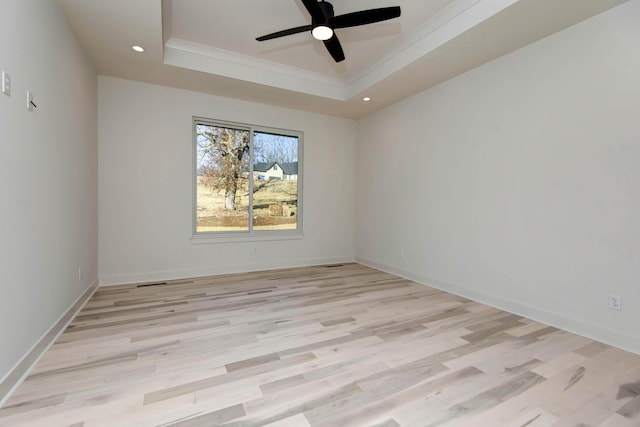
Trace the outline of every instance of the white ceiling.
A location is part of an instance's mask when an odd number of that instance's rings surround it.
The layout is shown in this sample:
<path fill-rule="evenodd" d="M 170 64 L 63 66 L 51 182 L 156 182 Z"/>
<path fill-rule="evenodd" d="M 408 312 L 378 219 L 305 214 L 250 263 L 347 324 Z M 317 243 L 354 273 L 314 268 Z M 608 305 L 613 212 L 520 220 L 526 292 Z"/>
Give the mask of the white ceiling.
<path fill-rule="evenodd" d="M 256 37 L 284 29 L 309 24 L 310 18 L 300 0 L 59 0 L 70 23 L 100 74 L 158 84 L 263 103 L 352 118 L 358 118 L 556 32 L 627 0 L 330 0 L 337 15 L 365 9 L 400 5 L 402 12 L 401 18 L 364 26 L 337 30 L 347 60 L 336 64 L 322 45 L 307 32 L 263 42 L 254 41 Z M 145 46 L 145 53 L 137 54 L 130 47 L 135 44 Z M 363 103 L 362 96 L 371 96 L 372 102 Z"/>

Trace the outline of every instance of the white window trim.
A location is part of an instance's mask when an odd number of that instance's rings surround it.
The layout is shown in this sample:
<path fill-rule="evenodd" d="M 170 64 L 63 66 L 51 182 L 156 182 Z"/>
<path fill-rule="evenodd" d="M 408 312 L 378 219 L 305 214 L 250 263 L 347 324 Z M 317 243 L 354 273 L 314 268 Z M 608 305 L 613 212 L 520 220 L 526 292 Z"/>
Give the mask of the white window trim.
<path fill-rule="evenodd" d="M 263 241 L 298 240 L 304 238 L 303 227 L 303 181 L 304 133 L 299 131 L 275 128 L 264 126 L 218 120 L 204 117 L 194 116 L 192 120 L 192 233 L 191 240 L 192 244 L 211 244 L 240 242 Z M 265 230 L 235 231 L 209 232 L 197 232 L 197 170 L 196 125 L 203 124 L 249 130 L 250 138 L 250 166 L 249 173 L 250 179 L 249 191 L 252 191 L 253 183 L 253 138 L 254 132 L 259 132 L 297 137 L 299 146 L 298 155 L 298 171 L 297 180 L 298 184 L 297 213 L 297 228 L 292 230 Z M 253 218 L 253 201 L 251 196 L 251 203 L 249 207 L 249 217 Z"/>
<path fill-rule="evenodd" d="M 278 232 L 278 230 L 264 230 L 258 233 L 244 233 L 244 232 L 233 235 L 229 233 L 212 234 L 212 235 L 202 233 L 192 236 L 191 239 L 192 244 L 215 244 L 226 243 L 245 242 L 274 241 L 297 240 L 303 239 L 305 233 L 295 233 L 291 232 L 287 233 Z"/>

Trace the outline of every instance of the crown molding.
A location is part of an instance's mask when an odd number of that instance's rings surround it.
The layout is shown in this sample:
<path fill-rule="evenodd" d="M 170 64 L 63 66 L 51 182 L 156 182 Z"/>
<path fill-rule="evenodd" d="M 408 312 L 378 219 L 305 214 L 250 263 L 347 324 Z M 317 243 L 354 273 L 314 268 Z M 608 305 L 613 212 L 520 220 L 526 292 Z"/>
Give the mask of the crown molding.
<path fill-rule="evenodd" d="M 164 49 L 164 64 L 203 72 L 279 88 L 342 101 L 346 100 L 346 87 L 343 79 L 331 77 L 239 54 L 172 37 L 168 39 Z"/>
<path fill-rule="evenodd" d="M 324 75 L 251 57 L 172 37 L 167 40 L 164 47 L 164 60 L 165 64 L 268 86 L 340 101 L 346 101 L 361 93 L 446 44 L 470 29 L 504 10 L 520 0 L 456 0 L 438 14 L 403 37 L 390 52 L 374 61 L 362 71 L 348 80 Z"/>
<path fill-rule="evenodd" d="M 393 50 L 379 58 L 363 71 L 347 81 L 348 98 L 364 91 L 414 62 L 422 58 L 470 29 L 514 4 L 520 0 L 457 0 L 427 21 L 409 33 L 397 44 Z"/>

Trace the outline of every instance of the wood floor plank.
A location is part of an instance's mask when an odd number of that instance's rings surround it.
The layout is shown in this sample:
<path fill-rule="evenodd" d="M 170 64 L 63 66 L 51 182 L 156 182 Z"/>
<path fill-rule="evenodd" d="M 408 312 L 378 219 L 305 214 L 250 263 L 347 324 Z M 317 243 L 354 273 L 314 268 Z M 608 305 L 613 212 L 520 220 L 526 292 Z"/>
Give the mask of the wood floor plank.
<path fill-rule="evenodd" d="M 99 288 L 0 411 L 0 426 L 220 426 L 323 427 L 373 426 L 383 427 L 430 426 L 466 427 L 501 426 L 525 427 L 594 425 L 623 427 L 640 425 L 640 355 L 633 354 L 509 313 L 350 262 L 342 265 L 305 267 Z"/>

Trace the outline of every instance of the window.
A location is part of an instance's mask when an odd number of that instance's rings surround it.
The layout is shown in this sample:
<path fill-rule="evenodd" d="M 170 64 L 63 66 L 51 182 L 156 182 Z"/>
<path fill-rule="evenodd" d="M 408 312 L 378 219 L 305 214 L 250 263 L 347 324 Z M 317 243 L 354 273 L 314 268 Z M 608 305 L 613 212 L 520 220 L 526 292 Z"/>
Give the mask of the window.
<path fill-rule="evenodd" d="M 194 192 L 195 198 L 194 235 L 228 233 L 240 234 L 301 233 L 301 182 L 302 136 L 301 132 L 222 122 L 194 117 L 194 155 L 195 175 Z"/>

